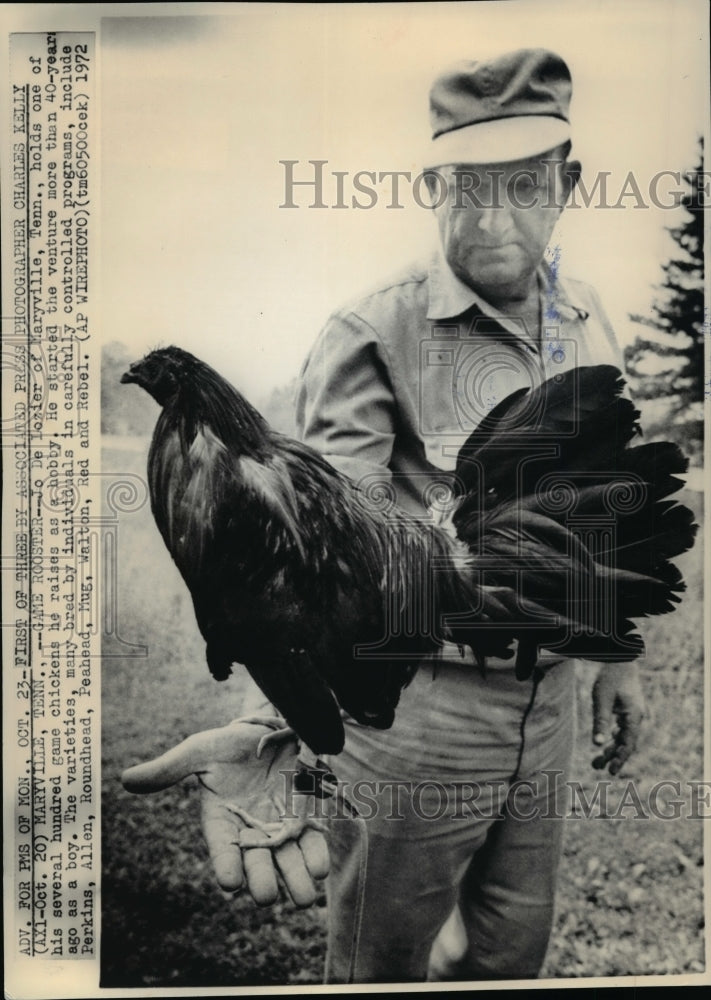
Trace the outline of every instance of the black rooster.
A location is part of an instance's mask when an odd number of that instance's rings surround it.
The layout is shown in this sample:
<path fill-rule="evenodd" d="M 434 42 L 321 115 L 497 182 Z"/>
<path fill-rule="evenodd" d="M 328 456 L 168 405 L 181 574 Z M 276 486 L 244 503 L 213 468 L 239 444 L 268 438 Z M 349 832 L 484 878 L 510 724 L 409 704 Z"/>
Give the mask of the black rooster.
<path fill-rule="evenodd" d="M 516 392 L 494 410 L 461 450 L 454 480 L 450 530 L 395 511 L 378 510 L 357 487 L 310 448 L 271 430 L 258 412 L 212 368 L 176 347 L 156 350 L 130 368 L 121 381 L 139 383 L 162 407 L 147 460 L 152 510 L 166 544 L 190 590 L 212 675 L 224 680 L 235 662 L 244 664 L 262 691 L 314 753 L 339 753 L 345 740 L 339 705 L 362 724 L 389 728 L 401 693 L 422 659 L 448 641 L 471 647 L 480 663 L 488 656 L 510 657 L 517 638 L 517 675 L 531 674 L 541 646 L 572 656 L 623 661 L 635 658 L 644 650 L 631 619 L 672 610 L 684 583 L 669 559 L 691 547 L 696 526 L 687 508 L 665 499 L 683 484 L 674 475 L 686 470 L 686 459 L 669 443 L 627 447 L 638 430 L 638 411 L 622 395 L 621 373 L 609 366 L 577 369 L 531 390 Z M 624 498 L 615 508 L 615 491 Z"/>

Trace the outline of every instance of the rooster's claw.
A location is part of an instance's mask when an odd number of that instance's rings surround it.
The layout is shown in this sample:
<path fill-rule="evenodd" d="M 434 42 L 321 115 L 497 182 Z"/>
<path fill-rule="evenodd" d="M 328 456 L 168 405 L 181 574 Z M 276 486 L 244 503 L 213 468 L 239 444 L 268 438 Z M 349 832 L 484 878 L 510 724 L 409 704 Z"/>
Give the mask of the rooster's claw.
<path fill-rule="evenodd" d="M 327 830 L 324 824 L 315 818 L 311 817 L 306 819 L 294 817 L 268 822 L 260 820 L 235 803 L 226 802 L 225 807 L 231 812 L 239 817 L 246 824 L 246 828 L 240 831 L 238 837 L 238 846 L 243 849 L 252 848 L 267 848 L 272 850 L 284 844 L 290 840 L 297 840 L 305 829 L 311 828 L 323 833 Z"/>

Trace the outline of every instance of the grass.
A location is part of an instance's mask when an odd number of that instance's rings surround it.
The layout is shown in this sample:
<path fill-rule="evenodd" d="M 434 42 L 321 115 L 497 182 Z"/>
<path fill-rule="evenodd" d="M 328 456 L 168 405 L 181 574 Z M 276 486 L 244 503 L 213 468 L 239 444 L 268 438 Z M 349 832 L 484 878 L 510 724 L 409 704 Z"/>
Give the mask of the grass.
<path fill-rule="evenodd" d="M 123 642 L 146 645 L 147 656 L 130 656 L 116 638 L 106 642 L 103 666 L 103 802 L 102 987 L 208 986 L 257 986 L 320 983 L 325 945 L 325 898 L 305 912 L 284 901 L 260 910 L 248 898 L 226 896 L 217 889 L 200 831 L 199 802 L 195 778 L 158 794 L 139 797 L 125 793 L 118 778 L 124 767 L 159 754 L 191 733 L 228 722 L 241 713 L 244 680 L 239 672 L 219 687 L 209 676 L 190 598 L 165 549 L 147 507 L 121 517 L 118 534 L 118 634 Z M 700 972 L 704 971 L 701 820 L 632 819 L 628 810 L 624 819 L 569 819 L 561 868 L 554 931 L 542 975 L 547 978 Z M 680 561 L 690 590 L 674 618 L 645 622 L 648 654 L 642 665 L 648 711 L 641 748 L 622 773 L 644 791 L 660 780 L 701 780 L 703 758 L 702 551 L 701 542 Z M 580 675 L 579 736 L 572 775 L 591 796 L 598 773 L 590 768 L 590 670 Z M 144 475 L 145 453 L 133 447 L 106 448 L 103 469 Z M 685 498 L 700 514 L 698 493 Z"/>

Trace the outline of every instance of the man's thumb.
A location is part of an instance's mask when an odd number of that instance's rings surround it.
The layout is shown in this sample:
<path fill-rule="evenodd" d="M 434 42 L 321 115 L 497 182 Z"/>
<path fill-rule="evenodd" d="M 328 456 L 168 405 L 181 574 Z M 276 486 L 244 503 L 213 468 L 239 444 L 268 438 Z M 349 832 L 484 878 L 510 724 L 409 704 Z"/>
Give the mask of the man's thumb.
<path fill-rule="evenodd" d="M 121 776 L 121 781 L 125 789 L 130 792 L 140 794 L 155 792 L 172 786 L 199 769 L 205 757 L 200 737 L 213 734 L 197 734 L 188 738 L 153 760 L 137 764 L 126 769 Z"/>
<path fill-rule="evenodd" d="M 602 676 L 595 681 L 592 694 L 593 702 L 593 741 L 595 745 L 602 745 L 610 738 L 612 729 L 612 692 Z"/>

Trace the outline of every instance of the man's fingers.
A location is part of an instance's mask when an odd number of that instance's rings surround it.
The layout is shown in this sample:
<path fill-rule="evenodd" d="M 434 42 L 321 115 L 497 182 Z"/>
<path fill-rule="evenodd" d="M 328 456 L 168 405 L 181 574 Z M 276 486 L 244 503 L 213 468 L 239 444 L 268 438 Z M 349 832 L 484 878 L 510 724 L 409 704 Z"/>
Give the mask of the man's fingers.
<path fill-rule="evenodd" d="M 592 767 L 598 770 L 602 770 L 606 768 L 610 760 L 615 756 L 616 750 L 615 744 L 613 743 L 605 747 L 600 755 L 597 756 L 592 760 Z"/>
<path fill-rule="evenodd" d="M 608 769 L 611 776 L 615 776 L 619 772 L 630 755 L 629 753 L 625 753 L 619 752 L 614 756 L 609 765 Z"/>
<path fill-rule="evenodd" d="M 210 852 L 211 859 L 216 880 L 221 889 L 227 892 L 236 892 L 244 888 L 245 879 L 240 850 L 236 845 L 227 845 L 222 848 Z"/>
<path fill-rule="evenodd" d="M 616 775 L 634 752 L 637 742 L 630 740 L 628 730 L 622 730 L 613 742 L 604 747 L 601 754 L 593 759 L 592 766 L 596 769 L 601 770 L 607 768 L 612 776 Z"/>
<path fill-rule="evenodd" d="M 295 905 L 305 907 L 312 905 L 315 901 L 317 894 L 311 877 L 307 869 L 304 857 L 300 849 L 294 841 L 290 841 L 275 850 L 274 856 L 285 885 Z"/>
<path fill-rule="evenodd" d="M 609 738 L 612 727 L 612 715 L 614 700 L 614 692 L 609 684 L 605 682 L 605 678 L 601 676 L 595 683 L 592 694 L 593 706 L 593 742 L 597 745 L 602 745 Z"/>
<path fill-rule="evenodd" d="M 637 747 L 643 719 L 643 712 L 640 707 L 626 712 L 619 716 L 621 729 L 624 737 L 624 743 L 628 747 L 630 753 Z"/>
<path fill-rule="evenodd" d="M 593 742 L 599 746 L 605 744 L 613 733 L 613 719 L 617 719 L 622 736 L 616 736 L 616 742 L 618 746 L 624 743 L 628 749 L 625 756 L 625 761 L 636 747 L 644 713 L 644 700 L 637 667 L 633 664 L 608 664 L 603 667 L 596 680 L 592 691 L 593 711 Z"/>
<path fill-rule="evenodd" d="M 204 827 L 212 861 L 218 882 L 223 889 L 233 891 L 246 885 L 250 894 L 258 905 L 271 905 L 278 897 L 277 868 L 292 900 L 298 907 L 308 907 L 316 901 L 317 893 L 313 879 L 326 877 L 329 867 L 328 852 L 324 836 L 316 830 L 305 830 L 298 843 L 290 840 L 275 849 L 264 847 L 238 847 L 239 834 L 226 817 L 212 816 L 208 812 Z"/>
<path fill-rule="evenodd" d="M 224 891 L 233 892 L 243 888 L 245 881 L 240 848 L 237 843 L 240 825 L 233 815 L 222 807 L 219 800 L 212 793 L 204 792 L 202 806 L 202 827 L 217 882 Z"/>
<path fill-rule="evenodd" d="M 278 884 L 271 851 L 267 848 L 250 848 L 243 851 L 243 864 L 248 890 L 256 903 L 263 906 L 270 905 L 278 899 Z"/>
<path fill-rule="evenodd" d="M 636 750 L 642 721 L 643 714 L 640 709 L 628 712 L 620 713 L 618 717 L 620 725 L 620 731 L 616 739 L 615 754 L 609 766 L 610 775 L 616 775 Z"/>
<path fill-rule="evenodd" d="M 330 868 L 330 861 L 327 843 L 323 834 L 312 828 L 307 828 L 299 839 L 299 843 L 306 867 L 311 877 L 315 879 L 324 879 L 328 873 Z"/>

